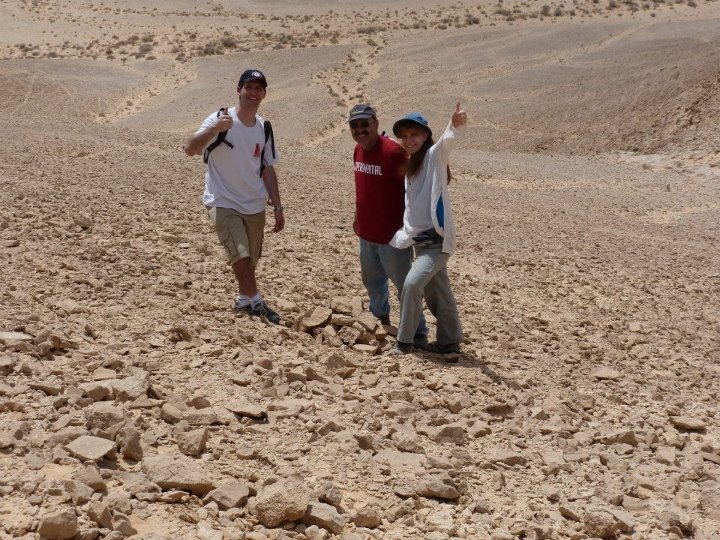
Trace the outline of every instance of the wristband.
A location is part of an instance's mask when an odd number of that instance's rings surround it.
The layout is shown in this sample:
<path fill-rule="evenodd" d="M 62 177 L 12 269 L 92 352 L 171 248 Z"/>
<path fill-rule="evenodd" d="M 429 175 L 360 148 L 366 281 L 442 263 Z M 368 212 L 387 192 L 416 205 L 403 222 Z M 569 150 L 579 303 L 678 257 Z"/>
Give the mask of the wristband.
<path fill-rule="evenodd" d="M 275 206 L 273 210 L 276 214 L 278 212 L 282 212 L 284 211 L 284 207 L 282 206 Z"/>

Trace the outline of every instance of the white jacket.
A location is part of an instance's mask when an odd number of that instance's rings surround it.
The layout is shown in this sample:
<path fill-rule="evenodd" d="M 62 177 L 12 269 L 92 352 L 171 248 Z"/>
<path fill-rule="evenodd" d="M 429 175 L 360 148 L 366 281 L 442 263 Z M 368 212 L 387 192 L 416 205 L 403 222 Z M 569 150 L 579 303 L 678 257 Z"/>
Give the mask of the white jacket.
<path fill-rule="evenodd" d="M 455 226 L 448 187 L 447 169 L 450 151 L 463 128 L 456 128 L 450 123 L 438 141 L 427 151 L 420 171 L 411 179 L 405 178 L 405 210 L 402 228 L 397 231 L 390 242 L 392 246 L 402 249 L 412 246 L 415 242 L 412 238 L 432 228 L 443 237 L 442 252 L 452 255 L 456 246 Z"/>

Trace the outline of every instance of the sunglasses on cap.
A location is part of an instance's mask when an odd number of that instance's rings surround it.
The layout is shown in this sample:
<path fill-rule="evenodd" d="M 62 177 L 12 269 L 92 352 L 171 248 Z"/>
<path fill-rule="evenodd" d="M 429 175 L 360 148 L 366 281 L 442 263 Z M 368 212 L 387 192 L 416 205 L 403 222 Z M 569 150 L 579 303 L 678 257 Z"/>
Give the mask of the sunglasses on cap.
<path fill-rule="evenodd" d="M 348 123 L 351 129 L 363 128 L 367 128 L 370 124 L 370 120 L 355 120 Z"/>

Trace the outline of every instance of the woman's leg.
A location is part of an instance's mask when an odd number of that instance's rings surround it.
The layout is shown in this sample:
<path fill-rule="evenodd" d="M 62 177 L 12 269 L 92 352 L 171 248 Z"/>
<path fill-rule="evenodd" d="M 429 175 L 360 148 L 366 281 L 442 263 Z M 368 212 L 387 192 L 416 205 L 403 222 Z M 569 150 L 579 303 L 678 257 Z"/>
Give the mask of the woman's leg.
<path fill-rule="evenodd" d="M 440 252 L 441 246 L 428 249 L 416 248 L 416 258 L 405 280 L 401 294 L 400 307 L 400 324 L 398 330 L 397 341 L 404 343 L 412 344 L 422 313 L 424 292 L 427 285 L 437 273 L 445 268 L 449 255 Z"/>
<path fill-rule="evenodd" d="M 430 310 L 436 318 L 437 322 L 437 341 L 439 345 L 458 344 L 462 342 L 464 338 L 459 317 L 457 305 L 450 283 L 446 263 L 433 277 L 428 283 L 425 288 L 425 298 Z"/>

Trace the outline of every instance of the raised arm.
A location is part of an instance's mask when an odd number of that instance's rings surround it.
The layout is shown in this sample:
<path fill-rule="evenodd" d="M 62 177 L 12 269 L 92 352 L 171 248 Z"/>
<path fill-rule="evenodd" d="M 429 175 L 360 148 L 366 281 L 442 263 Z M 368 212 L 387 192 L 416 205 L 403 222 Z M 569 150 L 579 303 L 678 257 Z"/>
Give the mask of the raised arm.
<path fill-rule="evenodd" d="M 450 151 L 454 145 L 456 139 L 459 132 L 467 123 L 467 115 L 466 111 L 460 108 L 460 102 L 458 101 L 447 128 L 435 144 L 431 150 L 438 156 L 441 161 L 447 162 Z"/>
<path fill-rule="evenodd" d="M 233 121 L 232 117 L 229 113 L 226 107 L 213 124 L 200 131 L 193 134 L 186 142 L 183 149 L 188 156 L 201 154 L 210 142 L 215 139 L 220 132 L 228 130 L 232 127 Z"/>
<path fill-rule="evenodd" d="M 456 107 L 451 119 L 451 123 L 454 128 L 458 128 L 467 125 L 467 115 L 466 111 L 460 108 L 460 103 L 459 101 L 456 103 Z"/>

